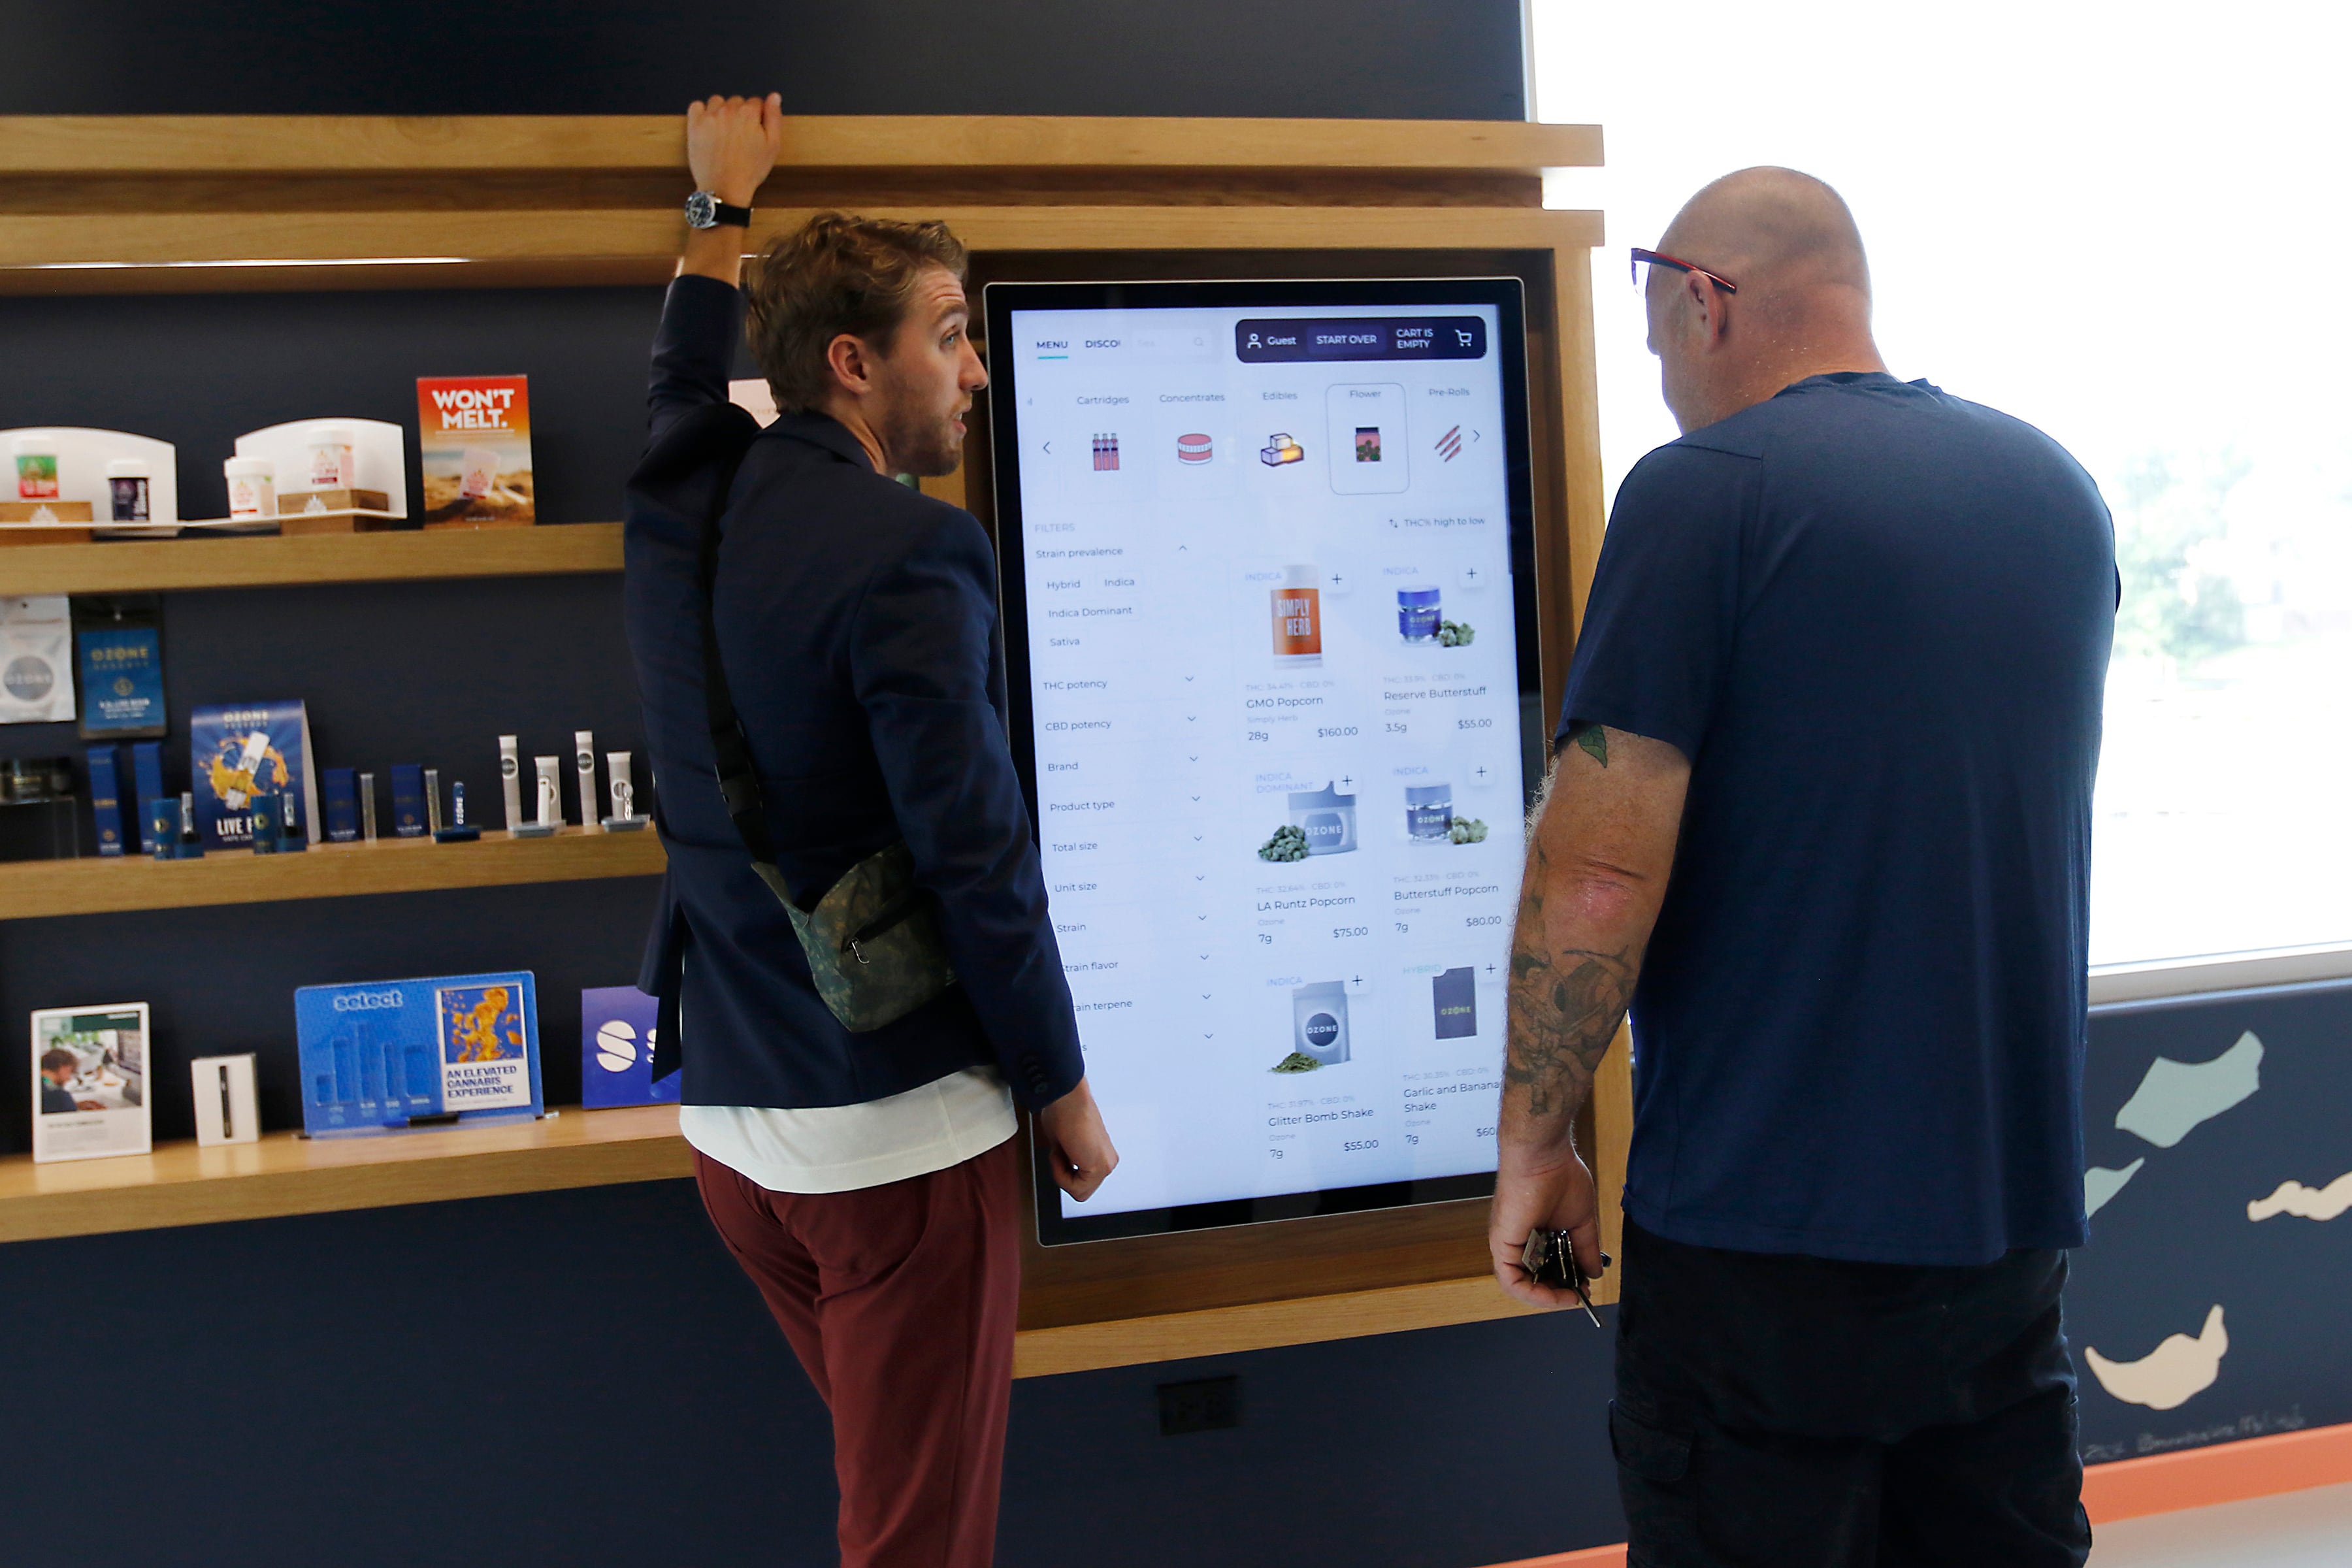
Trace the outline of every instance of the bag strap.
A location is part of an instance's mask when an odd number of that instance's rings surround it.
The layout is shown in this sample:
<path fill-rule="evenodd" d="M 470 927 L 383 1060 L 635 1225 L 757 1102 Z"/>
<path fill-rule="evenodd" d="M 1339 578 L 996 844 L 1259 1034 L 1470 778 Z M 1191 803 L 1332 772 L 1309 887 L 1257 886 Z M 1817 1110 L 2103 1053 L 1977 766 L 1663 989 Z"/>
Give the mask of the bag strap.
<path fill-rule="evenodd" d="M 700 515 L 698 569 L 707 721 L 719 790 L 730 817 L 755 872 L 780 901 L 792 906 L 793 898 L 776 864 L 754 757 L 732 699 L 719 648 L 715 626 L 715 579 L 720 534 L 719 521 L 731 490 L 734 475 L 749 448 L 750 436 L 722 458 L 724 480 L 713 487 L 710 507 Z"/>

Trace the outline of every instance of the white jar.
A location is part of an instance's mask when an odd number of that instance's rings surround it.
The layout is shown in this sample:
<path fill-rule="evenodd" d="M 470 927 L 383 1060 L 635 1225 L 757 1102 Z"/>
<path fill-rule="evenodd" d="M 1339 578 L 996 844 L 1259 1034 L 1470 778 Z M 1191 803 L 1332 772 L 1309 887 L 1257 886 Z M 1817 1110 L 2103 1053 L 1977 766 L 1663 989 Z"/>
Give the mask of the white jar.
<path fill-rule="evenodd" d="M 112 521 L 143 523 L 152 521 L 152 466 L 144 459 L 113 459 L 107 464 L 110 513 Z"/>
<path fill-rule="evenodd" d="M 274 466 L 268 459 L 251 458 L 231 458 L 224 463 L 229 499 L 229 514 L 232 520 L 255 520 L 276 515 Z"/>
<path fill-rule="evenodd" d="M 58 445 L 54 437 L 37 436 L 20 436 L 13 442 L 17 498 L 26 500 L 58 500 Z"/>
<path fill-rule="evenodd" d="M 316 425 L 307 431 L 309 459 L 305 488 L 312 489 L 351 489 L 356 487 L 355 433 L 350 426 L 339 425 Z"/>

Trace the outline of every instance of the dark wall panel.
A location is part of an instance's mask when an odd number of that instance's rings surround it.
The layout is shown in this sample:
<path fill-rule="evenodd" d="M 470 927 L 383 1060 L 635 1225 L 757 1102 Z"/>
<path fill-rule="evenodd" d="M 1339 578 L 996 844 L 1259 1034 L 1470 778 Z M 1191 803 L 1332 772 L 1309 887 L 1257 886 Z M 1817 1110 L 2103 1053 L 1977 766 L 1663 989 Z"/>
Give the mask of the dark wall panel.
<path fill-rule="evenodd" d="M 203 1568 L 235 1561 L 404 1568 L 562 1563 L 572 1568 L 817 1568 L 835 1561 L 827 1417 L 754 1295 L 707 1226 L 690 1183 L 665 1183 L 0 1247 L 0 1339 L 24 1348 L 3 1382 L 12 1416 L 0 1425 L 0 1494 L 13 1500 L 5 1560 L 15 1568 Z M 1623 1538 L 1601 1426 L 1609 1342 L 1579 1318 L 1555 1316 L 1016 1384 L 999 1558 L 1021 1568 L 1199 1568 L 1199 1564 L 1458 1568 Z M 1160 1436 L 1155 1383 L 1231 1373 L 1243 1380 L 1239 1429 Z"/>
<path fill-rule="evenodd" d="M 0 113 L 663 113 L 709 93 L 782 91 L 791 112 L 814 114 L 982 113 L 1524 119 L 1517 0 L 1027 0 L 1017 5 L 954 5 L 937 0 L 871 0 L 863 4 L 727 0 L 686 6 L 651 6 L 639 0 L 559 0 L 541 5 L 415 0 L 396 5 L 286 0 L 82 0 L 82 4 L 13 6 Z"/>
<path fill-rule="evenodd" d="M 2352 984 L 2332 984 L 2105 1010 L 2095 1016 L 2084 1098 L 2088 1164 L 2119 1173 L 2145 1162 L 2092 1219 L 2092 1245 L 2076 1255 L 2068 1322 L 2081 1374 L 2084 1451 L 2096 1461 L 2307 1426 L 2352 1422 L 2352 1346 L 2344 1336 L 2345 1301 L 2352 1299 L 2352 1213 L 2330 1219 L 2280 1213 L 2256 1221 L 2248 1211 L 2290 1180 L 2316 1193 L 2352 1174 Z M 2168 1354 L 2200 1364 L 2183 1347 L 2158 1351 L 2172 1335 L 2200 1341 L 2215 1307 L 2227 1344 L 2212 1383 L 2168 1409 L 2117 1397 L 2084 1362 L 2087 1348 L 2116 1363 Z M 2179 1067 L 2156 1069 L 2181 1119 L 2199 1118 L 2168 1147 L 2116 1123 L 2162 1058 Z M 2241 1089 L 2250 1036 L 2260 1053 L 2251 1094 L 2221 1108 Z M 2210 1066 L 2235 1049 L 2234 1065 Z"/>

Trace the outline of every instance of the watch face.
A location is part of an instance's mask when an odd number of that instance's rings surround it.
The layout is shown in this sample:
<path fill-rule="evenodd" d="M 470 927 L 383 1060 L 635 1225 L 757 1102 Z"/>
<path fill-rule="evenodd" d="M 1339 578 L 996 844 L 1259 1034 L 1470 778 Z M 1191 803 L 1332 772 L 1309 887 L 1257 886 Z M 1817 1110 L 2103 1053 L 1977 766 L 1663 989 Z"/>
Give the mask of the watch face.
<path fill-rule="evenodd" d="M 713 226 L 715 223 L 717 200 L 709 192 L 696 191 L 688 197 L 685 205 L 687 220 L 690 227 L 702 228 Z"/>

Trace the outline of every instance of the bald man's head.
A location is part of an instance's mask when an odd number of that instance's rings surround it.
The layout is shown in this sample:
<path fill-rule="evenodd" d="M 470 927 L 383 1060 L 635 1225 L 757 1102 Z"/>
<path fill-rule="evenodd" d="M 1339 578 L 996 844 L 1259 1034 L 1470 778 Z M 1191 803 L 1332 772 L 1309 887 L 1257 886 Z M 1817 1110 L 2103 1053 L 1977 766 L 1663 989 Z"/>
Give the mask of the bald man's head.
<path fill-rule="evenodd" d="M 1649 292 L 1651 345 L 1663 360 L 1666 401 L 1685 430 L 1726 416 L 1808 375 L 1849 369 L 1884 369 L 1870 336 L 1871 292 L 1869 270 L 1859 230 L 1846 204 L 1829 184 L 1795 170 L 1766 166 L 1738 171 L 1708 184 L 1687 202 L 1663 236 L 1656 249 L 1718 274 L 1737 286 L 1728 295 L 1697 275 L 1654 268 Z"/>

